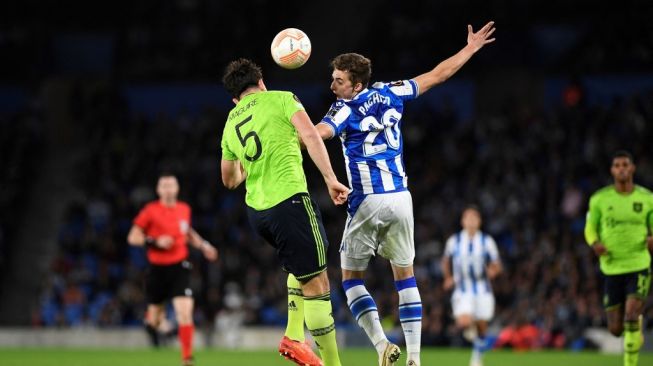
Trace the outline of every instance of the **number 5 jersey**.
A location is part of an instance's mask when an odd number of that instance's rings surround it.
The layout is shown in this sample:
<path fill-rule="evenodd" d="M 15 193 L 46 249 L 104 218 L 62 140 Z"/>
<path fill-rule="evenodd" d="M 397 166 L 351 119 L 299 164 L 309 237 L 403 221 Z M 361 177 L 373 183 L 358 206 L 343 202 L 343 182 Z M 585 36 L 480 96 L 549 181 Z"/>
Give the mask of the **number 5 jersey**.
<path fill-rule="evenodd" d="M 298 98 L 293 93 L 282 91 L 261 91 L 244 96 L 230 112 L 223 131 L 221 144 L 223 160 L 239 160 L 247 174 L 246 185 L 246 202 L 248 206 L 258 211 L 267 209 L 296 194 L 307 192 L 307 184 L 302 165 L 302 156 L 297 132 L 291 121 L 292 115 L 305 109 Z"/>

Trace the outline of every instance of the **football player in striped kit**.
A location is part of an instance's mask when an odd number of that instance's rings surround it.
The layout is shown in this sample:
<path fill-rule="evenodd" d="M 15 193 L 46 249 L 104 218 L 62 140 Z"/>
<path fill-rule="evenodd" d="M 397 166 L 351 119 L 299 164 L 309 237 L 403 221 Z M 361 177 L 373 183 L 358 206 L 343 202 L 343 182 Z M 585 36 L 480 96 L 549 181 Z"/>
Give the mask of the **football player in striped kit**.
<path fill-rule="evenodd" d="M 469 332 L 472 336 L 473 348 L 470 366 L 481 366 L 483 353 L 488 349 L 485 339 L 489 320 L 494 316 L 495 302 L 490 282 L 501 272 L 502 268 L 496 244 L 492 237 L 480 230 L 482 221 L 480 209 L 475 206 L 468 206 L 463 211 L 461 221 L 462 230 L 450 237 L 447 241 L 442 259 L 442 268 L 444 276 L 444 290 L 454 289 L 451 302 L 454 316 L 458 327 Z"/>
<path fill-rule="evenodd" d="M 404 102 L 415 98 L 451 77 L 479 50 L 486 44 L 495 41 L 491 36 L 494 32 L 493 21 L 475 33 L 468 25 L 467 45 L 454 55 L 437 65 L 434 69 L 413 79 L 386 83 L 379 82 L 370 84 L 371 61 L 363 56 L 355 53 L 340 54 L 331 62 L 333 68 L 331 89 L 337 98 L 317 128 L 322 138 L 329 139 L 338 135 L 342 141 L 345 163 L 351 192 L 348 203 L 348 216 L 340 249 L 343 284 L 349 306 L 358 323 L 366 332 L 378 352 L 380 366 L 393 365 L 402 353 L 397 346 L 389 342 L 382 329 L 376 304 L 364 285 L 364 274 L 371 256 L 378 254 L 390 261 L 399 298 L 399 314 L 408 352 L 407 365 L 416 366 L 420 365 L 420 350 L 422 305 L 413 270 L 414 249 L 412 199 L 407 187 L 407 178 L 404 165 L 401 129 Z"/>

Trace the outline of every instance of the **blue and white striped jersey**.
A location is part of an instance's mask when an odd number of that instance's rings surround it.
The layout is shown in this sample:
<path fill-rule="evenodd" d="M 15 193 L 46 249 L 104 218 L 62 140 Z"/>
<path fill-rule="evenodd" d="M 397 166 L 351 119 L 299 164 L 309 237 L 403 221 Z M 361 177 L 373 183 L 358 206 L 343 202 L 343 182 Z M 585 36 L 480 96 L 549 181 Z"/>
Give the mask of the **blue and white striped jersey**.
<path fill-rule="evenodd" d="M 401 120 L 405 101 L 415 99 L 418 95 L 418 86 L 414 80 L 405 80 L 388 83 L 377 82 L 362 91 L 351 100 L 337 99 L 321 122 L 329 125 L 342 140 L 347 175 L 352 192 L 349 197 L 349 213 L 352 217 L 365 196 L 369 194 L 396 192 L 407 190 L 407 180 L 403 160 L 403 142 L 401 134 Z"/>
<path fill-rule="evenodd" d="M 499 261 L 499 257 L 497 247 L 493 238 L 489 235 L 479 230 L 471 239 L 466 231 L 462 230 L 449 238 L 446 243 L 444 255 L 451 258 L 452 262 L 453 277 L 455 284 L 455 291 L 476 294 L 492 292 L 490 283 L 487 278 L 486 267 L 491 262 Z"/>

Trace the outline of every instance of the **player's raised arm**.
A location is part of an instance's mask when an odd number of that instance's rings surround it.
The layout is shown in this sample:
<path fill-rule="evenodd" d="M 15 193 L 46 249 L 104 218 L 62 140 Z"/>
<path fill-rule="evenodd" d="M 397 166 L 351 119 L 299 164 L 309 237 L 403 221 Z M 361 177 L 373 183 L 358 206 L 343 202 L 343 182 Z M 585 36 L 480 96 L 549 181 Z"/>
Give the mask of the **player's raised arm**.
<path fill-rule="evenodd" d="M 292 115 L 291 122 L 297 131 L 307 150 L 311 158 L 321 173 L 327 185 L 331 198 L 336 205 L 343 204 L 346 200 L 348 195 L 349 189 L 338 181 L 333 171 L 327 151 L 320 135 L 305 111 L 301 110 Z"/>
<path fill-rule="evenodd" d="M 432 87 L 445 81 L 458 71 L 472 56 L 486 44 L 494 42 L 496 38 L 489 38 L 495 32 L 494 21 L 490 21 L 482 28 L 478 32 L 474 33 L 471 25 L 468 25 L 467 45 L 454 55 L 441 62 L 432 70 L 416 77 L 414 79 L 418 86 L 420 95 L 424 93 Z"/>

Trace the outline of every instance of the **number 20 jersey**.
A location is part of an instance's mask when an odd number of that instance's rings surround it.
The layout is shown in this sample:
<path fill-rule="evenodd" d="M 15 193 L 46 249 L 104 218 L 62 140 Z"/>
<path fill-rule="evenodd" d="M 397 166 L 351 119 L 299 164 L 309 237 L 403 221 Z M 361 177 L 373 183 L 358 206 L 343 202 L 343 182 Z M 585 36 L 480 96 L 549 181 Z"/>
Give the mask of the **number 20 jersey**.
<path fill-rule="evenodd" d="M 337 99 L 321 122 L 327 124 L 334 130 L 334 134 L 341 138 L 348 180 L 352 192 L 349 198 L 348 212 L 352 217 L 366 195 L 371 194 L 398 192 L 407 190 L 407 180 L 403 160 L 403 140 L 401 134 L 401 120 L 405 101 L 415 99 L 418 95 L 418 86 L 414 80 L 405 80 L 388 83 L 377 82 L 362 91 L 351 100 Z"/>
<path fill-rule="evenodd" d="M 223 160 L 239 160 L 247 173 L 245 201 L 248 206 L 258 211 L 267 209 L 296 194 L 307 192 L 307 184 L 302 165 L 302 156 L 297 132 L 291 122 L 291 118 L 295 113 L 304 109 L 298 98 L 289 92 L 281 91 L 262 91 L 244 96 L 230 112 L 223 131 L 221 144 Z"/>

